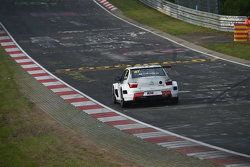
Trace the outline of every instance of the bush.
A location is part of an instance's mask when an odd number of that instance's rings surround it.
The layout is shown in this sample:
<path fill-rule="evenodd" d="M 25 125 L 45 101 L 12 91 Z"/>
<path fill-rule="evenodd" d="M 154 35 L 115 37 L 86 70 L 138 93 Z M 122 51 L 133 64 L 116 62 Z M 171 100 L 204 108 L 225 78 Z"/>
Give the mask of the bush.
<path fill-rule="evenodd" d="M 248 0 L 221 0 L 221 14 L 226 15 L 245 16 L 250 16 L 250 1 Z"/>
<path fill-rule="evenodd" d="M 175 3 L 175 0 L 166 0 L 170 2 Z"/>

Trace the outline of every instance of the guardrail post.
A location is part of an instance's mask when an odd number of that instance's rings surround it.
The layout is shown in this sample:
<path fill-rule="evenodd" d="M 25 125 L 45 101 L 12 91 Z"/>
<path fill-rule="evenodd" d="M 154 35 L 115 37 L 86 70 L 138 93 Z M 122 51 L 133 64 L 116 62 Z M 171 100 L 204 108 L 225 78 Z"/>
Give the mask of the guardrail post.
<path fill-rule="evenodd" d="M 245 42 L 249 40 L 249 34 L 248 29 L 249 25 L 248 27 L 247 24 L 243 23 L 235 23 L 234 26 L 234 41 L 239 42 Z"/>

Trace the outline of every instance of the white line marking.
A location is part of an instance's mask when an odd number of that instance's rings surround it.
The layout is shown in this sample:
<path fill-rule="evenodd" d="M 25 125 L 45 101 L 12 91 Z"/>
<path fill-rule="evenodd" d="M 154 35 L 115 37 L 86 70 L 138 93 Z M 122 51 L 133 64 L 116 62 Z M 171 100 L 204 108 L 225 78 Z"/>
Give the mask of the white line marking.
<path fill-rule="evenodd" d="M 55 82 L 46 82 L 42 83 L 43 85 L 48 86 L 62 85 L 64 84 L 58 81 Z"/>
<path fill-rule="evenodd" d="M 122 116 L 112 116 L 114 117 L 109 117 L 97 118 L 99 121 L 104 122 L 118 121 L 121 120 L 127 120 L 127 118 Z"/>
<path fill-rule="evenodd" d="M 105 108 L 102 108 L 98 109 L 94 109 L 86 110 L 85 112 L 88 114 L 95 114 L 104 113 L 111 112 L 111 111 Z"/>
<path fill-rule="evenodd" d="M 250 155 L 245 155 L 247 154 L 240 153 L 222 148 L 205 143 L 179 135 L 166 130 L 161 129 L 157 127 L 153 126 L 138 120 L 119 112 L 101 103 L 87 95 L 80 91 L 76 89 L 70 85 L 63 81 L 47 70 L 39 64 L 33 59 L 21 48 L 10 34 L 6 28 L 5 28 L 1 22 L 0 23 L 0 24 L 6 32 L 11 38 L 15 43 L 16 46 L 27 56 L 31 59 L 38 65 L 39 65 L 41 69 L 43 69 L 47 73 L 54 77 L 65 85 L 71 88 L 80 94 L 98 104 L 103 107 L 108 109 L 122 116 L 116 116 L 118 121 L 120 117 L 120 120 L 128 120 L 128 119 L 145 125 L 154 129 L 180 138 L 197 143 L 197 144 L 201 145 L 215 149 L 223 151 L 240 156 L 250 158 Z M 94 0 L 95 3 L 102 8 L 112 15 L 115 16 L 115 15 L 106 9 L 101 5 Z M 103 122 L 109 122 L 108 119 L 102 118 L 101 119 L 97 119 Z M 245 63 L 244 66 L 246 66 Z"/>
<path fill-rule="evenodd" d="M 66 92 L 73 91 L 73 90 L 67 87 L 65 88 L 61 88 L 51 89 L 52 91 L 56 93 L 61 92 Z M 52 76 L 52 78 L 53 78 L 53 77 Z"/>
<path fill-rule="evenodd" d="M 111 9 L 115 7 L 112 5 L 108 6 L 105 6 L 109 9 Z"/>
<path fill-rule="evenodd" d="M 25 69 L 28 68 L 33 68 L 40 67 L 36 64 L 32 64 L 28 65 L 21 65 L 21 67 Z"/>
<path fill-rule="evenodd" d="M 9 36 L 0 36 L 0 40 L 11 39 Z"/>
<path fill-rule="evenodd" d="M 133 123 L 135 124 L 132 124 L 118 125 L 113 126 L 119 129 L 122 130 L 132 129 L 143 128 L 147 127 L 147 126 L 137 123 Z"/>
<path fill-rule="evenodd" d="M 112 4 L 108 3 L 108 4 L 104 6 L 107 8 L 111 6 L 114 6 Z"/>
<path fill-rule="evenodd" d="M 37 80 L 42 80 L 53 79 L 55 78 L 49 75 L 45 75 L 47 76 L 39 76 L 34 78 Z"/>
<path fill-rule="evenodd" d="M 229 154 L 225 152 L 219 151 L 207 151 L 209 152 L 205 152 L 191 153 L 186 155 L 189 156 L 196 157 L 200 159 L 206 159 L 217 158 L 228 157 L 233 155 L 231 154 Z"/>
<path fill-rule="evenodd" d="M 82 102 L 76 102 L 70 103 L 76 107 L 84 106 L 95 105 L 97 104 L 91 101 L 84 101 Z"/>
<path fill-rule="evenodd" d="M 169 136 L 171 136 L 163 132 L 159 131 L 155 132 L 143 133 L 135 134 L 133 135 L 142 139 L 152 138 L 157 137 Z"/>
<path fill-rule="evenodd" d="M 23 63 L 28 62 L 32 62 L 32 60 L 30 59 L 16 59 L 18 60 L 14 60 L 18 63 Z"/>
<path fill-rule="evenodd" d="M 28 73 L 32 75 L 33 74 L 42 74 L 47 73 L 43 70 L 31 70 L 33 71 L 28 71 Z"/>
<path fill-rule="evenodd" d="M 25 57 L 26 55 L 22 53 L 18 54 L 9 54 L 12 58 Z"/>
<path fill-rule="evenodd" d="M 170 142 L 158 143 L 158 145 L 160 145 L 164 147 L 171 148 L 179 148 L 184 147 L 195 146 L 199 145 L 199 144 L 186 140 L 182 140 L 184 141 L 174 141 Z"/>
<path fill-rule="evenodd" d="M 250 167 L 250 163 L 246 163 L 248 164 L 245 163 L 243 164 L 235 164 L 225 165 L 225 167 Z"/>
<path fill-rule="evenodd" d="M 16 44 L 13 42 L 3 42 L 1 43 L 0 44 L 3 46 L 12 46 Z"/>
<path fill-rule="evenodd" d="M 111 6 L 107 8 L 111 11 L 117 10 L 116 9 L 118 8 L 113 7 L 115 6 Z"/>
<path fill-rule="evenodd" d="M 59 96 L 65 100 L 67 100 L 79 98 L 83 98 L 85 97 L 79 94 L 73 94 L 71 95 L 65 95 Z M 74 89 L 73 88 L 73 90 L 74 90 Z"/>
<path fill-rule="evenodd" d="M 117 9 L 116 7 L 115 7 L 110 10 L 113 11 Z"/>
<path fill-rule="evenodd" d="M 20 49 L 16 47 L 17 48 L 7 48 L 4 50 L 8 53 L 9 52 L 20 51 Z"/>
<path fill-rule="evenodd" d="M 20 51 L 20 49 L 16 48 L 6 48 L 5 50 L 7 53 L 10 52 Z"/>
<path fill-rule="evenodd" d="M 104 7 L 106 4 L 109 4 L 109 2 L 107 2 L 103 3 Z"/>

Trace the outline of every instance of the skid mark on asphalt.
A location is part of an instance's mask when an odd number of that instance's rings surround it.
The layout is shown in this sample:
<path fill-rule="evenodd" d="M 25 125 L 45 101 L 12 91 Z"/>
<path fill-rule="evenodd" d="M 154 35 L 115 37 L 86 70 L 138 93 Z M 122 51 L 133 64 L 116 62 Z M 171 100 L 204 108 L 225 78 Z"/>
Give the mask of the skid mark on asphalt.
<path fill-rule="evenodd" d="M 56 73 L 66 73 L 74 71 L 88 72 L 89 71 L 103 71 L 108 70 L 123 69 L 129 67 L 139 66 L 154 65 L 160 65 L 164 66 L 171 67 L 171 65 L 176 64 L 189 64 L 198 63 L 211 62 L 217 60 L 215 59 L 191 59 L 193 60 L 175 61 L 169 61 L 159 62 L 155 62 L 140 64 L 121 64 L 106 66 L 101 66 L 83 67 L 76 68 L 60 69 L 56 70 Z"/>

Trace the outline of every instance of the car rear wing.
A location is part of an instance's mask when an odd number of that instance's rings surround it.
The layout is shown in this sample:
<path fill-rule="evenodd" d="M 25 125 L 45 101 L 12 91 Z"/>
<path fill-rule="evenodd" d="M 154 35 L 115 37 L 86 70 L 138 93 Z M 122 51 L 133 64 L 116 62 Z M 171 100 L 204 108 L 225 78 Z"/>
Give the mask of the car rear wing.
<path fill-rule="evenodd" d="M 162 65 L 162 67 L 168 69 L 173 67 L 170 65 Z"/>

